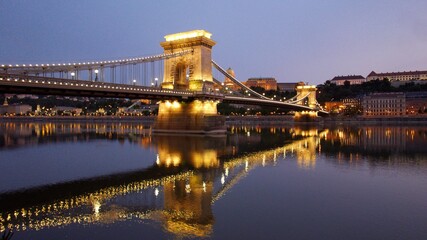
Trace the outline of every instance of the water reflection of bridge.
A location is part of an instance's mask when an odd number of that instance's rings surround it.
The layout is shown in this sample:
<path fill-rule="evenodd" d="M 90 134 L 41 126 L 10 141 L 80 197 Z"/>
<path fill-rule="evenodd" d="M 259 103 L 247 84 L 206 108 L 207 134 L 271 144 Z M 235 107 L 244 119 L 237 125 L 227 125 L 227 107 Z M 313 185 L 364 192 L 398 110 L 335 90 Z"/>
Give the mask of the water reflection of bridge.
<path fill-rule="evenodd" d="M 156 148 L 158 153 L 153 165 L 147 168 L 130 172 L 79 180 L 17 192 L 0 194 L 0 230 L 7 228 L 23 231 L 66 226 L 72 224 L 108 224 L 116 221 L 141 220 L 158 221 L 168 232 L 182 236 L 206 236 L 211 233 L 215 219 L 211 207 L 241 180 L 257 167 L 272 166 L 292 155 L 300 168 L 315 168 L 318 153 L 329 154 L 338 154 L 338 163 L 351 161 L 357 158 L 375 156 L 377 150 L 386 150 L 391 152 L 408 151 L 425 158 L 426 151 L 423 147 L 427 140 L 427 133 L 424 128 L 414 127 L 403 127 L 391 128 L 386 126 L 357 128 L 341 127 L 325 131 L 275 127 L 267 128 L 249 126 L 231 127 L 229 136 L 216 138 L 181 136 L 174 137 L 149 134 L 149 129 L 136 124 L 91 124 L 81 123 L 75 124 L 25 123 L 9 124 L 7 128 L 0 124 L 1 134 L 22 144 L 2 145 L 2 147 L 23 147 L 27 144 L 41 144 L 65 141 L 78 141 L 96 139 L 104 139 L 108 141 L 132 141 L 146 148 Z M 400 159 L 395 160 L 388 158 L 387 164 L 403 164 L 411 159 Z M 5 129 L 14 129 L 10 132 L 4 132 Z M 33 139 L 27 142 L 20 139 Z M 396 145 L 387 146 L 394 141 Z M 404 141 L 400 146 L 398 141 Z M 378 159 L 372 164 L 378 164 Z"/>
<path fill-rule="evenodd" d="M 211 206 L 251 170 L 259 166 L 275 165 L 277 161 L 290 154 L 296 155 L 300 166 L 309 167 L 315 164 L 315 153 L 318 149 L 319 137 L 323 136 L 323 132 L 278 129 L 273 131 L 286 131 L 286 135 L 295 139 L 272 149 L 258 149 L 252 153 L 246 151 L 242 153 L 235 150 L 239 147 L 243 150 L 247 149 L 242 142 L 233 146 L 227 146 L 227 142 L 239 143 L 238 137 L 252 138 L 259 143 L 266 139 L 255 129 L 237 128 L 233 130 L 242 134 L 233 134 L 228 138 L 214 138 L 179 136 L 150 136 L 150 145 L 145 144 L 149 141 L 140 141 L 144 146 L 157 146 L 158 156 L 155 165 L 143 170 L 127 173 L 82 180 L 0 195 L 0 231 L 8 227 L 17 231 L 36 230 L 73 224 L 104 223 L 133 219 L 137 221 L 143 219 L 148 219 L 161 222 L 167 231 L 182 236 L 206 236 L 211 233 L 214 220 Z M 136 128 L 130 127 L 133 131 L 123 130 L 123 133 L 134 133 Z M 51 132 L 48 127 L 45 135 Z M 228 159 L 220 162 L 220 158 Z M 75 134 L 82 134 L 77 130 Z"/>

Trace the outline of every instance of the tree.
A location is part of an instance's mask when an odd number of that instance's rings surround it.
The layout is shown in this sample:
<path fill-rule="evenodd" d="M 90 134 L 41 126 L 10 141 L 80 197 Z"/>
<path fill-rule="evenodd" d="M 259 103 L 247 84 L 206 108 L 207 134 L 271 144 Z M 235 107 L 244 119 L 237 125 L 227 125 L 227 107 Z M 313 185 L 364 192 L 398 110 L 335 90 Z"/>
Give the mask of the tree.
<path fill-rule="evenodd" d="M 351 84 L 350 85 L 350 81 L 346 80 L 345 82 L 344 80 L 344 87 L 349 88 Z"/>

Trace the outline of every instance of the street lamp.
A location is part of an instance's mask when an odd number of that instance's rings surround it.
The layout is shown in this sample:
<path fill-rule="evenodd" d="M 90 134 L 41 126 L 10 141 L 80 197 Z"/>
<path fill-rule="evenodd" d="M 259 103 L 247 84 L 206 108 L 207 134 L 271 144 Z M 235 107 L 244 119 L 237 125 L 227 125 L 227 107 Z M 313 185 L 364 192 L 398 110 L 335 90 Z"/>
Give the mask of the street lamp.
<path fill-rule="evenodd" d="M 133 84 L 135 87 L 136 83 L 136 80 L 134 78 L 133 80 Z"/>
<path fill-rule="evenodd" d="M 74 80 L 75 74 L 75 72 L 72 72 L 70 73 L 73 80 Z"/>
<path fill-rule="evenodd" d="M 95 74 L 95 82 L 99 81 L 98 80 L 98 74 L 99 70 L 97 69 L 94 70 Z"/>
<path fill-rule="evenodd" d="M 158 78 L 157 77 L 153 80 L 155 80 L 155 85 L 157 88 L 158 84 Z"/>

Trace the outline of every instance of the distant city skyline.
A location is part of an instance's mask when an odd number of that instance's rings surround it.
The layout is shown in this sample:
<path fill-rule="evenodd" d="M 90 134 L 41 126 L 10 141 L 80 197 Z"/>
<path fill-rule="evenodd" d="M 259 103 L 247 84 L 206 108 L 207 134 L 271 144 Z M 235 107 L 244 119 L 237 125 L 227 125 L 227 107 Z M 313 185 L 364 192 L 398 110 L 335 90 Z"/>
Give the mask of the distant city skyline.
<path fill-rule="evenodd" d="M 109 0 L 71 1 L 46 0 L 42 1 L 2 0 L 0 6 L 0 64 L 17 63 L 45 63 L 61 61 L 97 60 L 157 54 L 163 51 L 159 44 L 165 35 L 195 29 L 204 29 L 212 33 L 212 39 L 218 43 L 213 49 L 213 59 L 225 67 L 231 67 L 240 81 L 255 77 L 274 77 L 279 82 L 308 82 L 312 84 L 319 84 L 335 76 L 346 75 L 361 75 L 365 77 L 372 71 L 379 72 L 387 72 L 427 70 L 427 13 L 427 2 L 420 0 L 399 1 L 395 0 L 360 1 L 340 0 L 317 1 L 313 0 L 299 1 L 278 1 L 249 2 L 240 0 L 234 1 L 160 1 L 146 2 L 134 0 L 123 2 Z"/>

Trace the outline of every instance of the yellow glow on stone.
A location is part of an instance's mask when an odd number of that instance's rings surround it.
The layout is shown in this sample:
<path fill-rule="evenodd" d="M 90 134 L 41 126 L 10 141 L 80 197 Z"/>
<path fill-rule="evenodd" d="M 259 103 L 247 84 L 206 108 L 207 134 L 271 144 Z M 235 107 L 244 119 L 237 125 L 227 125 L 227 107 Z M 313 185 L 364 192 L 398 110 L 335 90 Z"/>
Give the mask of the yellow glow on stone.
<path fill-rule="evenodd" d="M 314 85 L 307 85 L 303 86 L 297 86 L 297 89 L 316 89 L 316 86 Z"/>
<path fill-rule="evenodd" d="M 202 37 L 202 36 L 210 39 L 211 35 L 212 35 L 211 33 L 204 30 L 194 30 L 190 31 L 178 33 L 167 35 L 165 37 L 166 41 L 173 41 L 190 38 L 198 37 Z"/>

